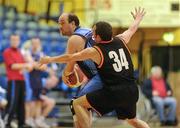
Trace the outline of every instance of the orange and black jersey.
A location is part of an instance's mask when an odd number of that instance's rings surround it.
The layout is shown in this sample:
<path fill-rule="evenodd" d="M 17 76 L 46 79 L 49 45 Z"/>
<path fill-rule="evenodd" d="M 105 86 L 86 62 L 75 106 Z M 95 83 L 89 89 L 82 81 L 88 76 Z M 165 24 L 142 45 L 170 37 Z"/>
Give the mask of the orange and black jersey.
<path fill-rule="evenodd" d="M 126 45 L 123 41 L 116 37 L 110 42 L 108 43 L 98 43 L 93 47 L 100 53 L 101 57 L 101 62 L 98 66 L 97 64 L 99 74 L 100 74 L 102 80 L 105 84 L 105 86 L 111 87 L 120 85 L 125 84 L 134 84 L 134 80 L 135 81 L 133 73 L 134 73 L 133 64 L 132 62 L 130 53 Z"/>

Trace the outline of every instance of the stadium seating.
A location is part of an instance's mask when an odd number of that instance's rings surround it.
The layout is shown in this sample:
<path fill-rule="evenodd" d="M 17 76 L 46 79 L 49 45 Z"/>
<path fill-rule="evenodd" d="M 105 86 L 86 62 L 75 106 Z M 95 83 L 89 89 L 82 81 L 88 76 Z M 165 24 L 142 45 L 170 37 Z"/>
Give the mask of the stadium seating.
<path fill-rule="evenodd" d="M 20 36 L 21 40 L 21 45 L 25 42 L 33 37 L 38 37 L 40 38 L 42 43 L 43 49 L 46 55 L 54 56 L 57 55 L 64 53 L 66 48 L 66 44 L 67 38 L 60 35 L 58 25 L 56 26 L 50 26 L 47 24 L 42 24 L 38 18 L 38 16 L 33 16 L 28 14 L 15 12 L 14 9 L 6 9 L 6 7 L 4 7 L 0 6 L 0 63 L 3 63 L 3 59 L 2 54 L 5 49 L 10 46 L 9 39 L 10 35 L 13 34 L 17 34 Z M 73 93 L 74 93 L 78 90 L 76 89 L 68 89 L 68 87 L 60 82 L 56 88 L 58 90 L 66 93 L 66 98 L 70 98 L 71 98 Z M 7 80 L 6 76 L 2 75 L 0 75 L 0 85 L 2 85 L 5 89 Z M 69 99 L 67 102 L 65 98 L 61 99 L 63 100 L 57 101 L 57 105 L 61 105 L 65 106 L 69 104 Z M 58 71 L 58 76 L 61 77 L 61 73 L 63 69 L 61 65 L 59 65 L 60 69 Z M 69 112 L 70 117 L 71 117 L 71 113 Z M 59 114 L 62 115 L 62 112 Z M 3 12 L 6 11 L 6 13 Z"/>

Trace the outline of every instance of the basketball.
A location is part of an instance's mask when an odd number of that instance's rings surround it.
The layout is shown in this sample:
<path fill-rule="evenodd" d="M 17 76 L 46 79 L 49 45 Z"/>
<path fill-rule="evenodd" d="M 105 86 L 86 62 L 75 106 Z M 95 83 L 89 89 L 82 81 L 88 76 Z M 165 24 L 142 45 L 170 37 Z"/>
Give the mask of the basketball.
<path fill-rule="evenodd" d="M 76 67 L 75 65 L 74 70 L 69 76 L 68 75 L 70 84 L 71 85 L 67 85 L 72 88 L 77 87 L 81 85 L 82 85 L 83 80 L 85 75 L 84 74 L 77 65 Z"/>

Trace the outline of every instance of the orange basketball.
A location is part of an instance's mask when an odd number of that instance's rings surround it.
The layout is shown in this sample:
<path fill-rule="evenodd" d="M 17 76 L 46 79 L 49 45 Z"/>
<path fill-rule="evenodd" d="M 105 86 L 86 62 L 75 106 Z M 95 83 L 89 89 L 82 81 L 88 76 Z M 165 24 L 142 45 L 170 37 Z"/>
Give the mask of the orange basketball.
<path fill-rule="evenodd" d="M 75 66 L 74 69 L 74 71 L 68 76 L 69 78 L 70 85 L 67 85 L 72 88 L 77 87 L 81 85 L 82 85 L 83 80 L 85 76 L 83 72 L 82 72 L 78 66 Z"/>

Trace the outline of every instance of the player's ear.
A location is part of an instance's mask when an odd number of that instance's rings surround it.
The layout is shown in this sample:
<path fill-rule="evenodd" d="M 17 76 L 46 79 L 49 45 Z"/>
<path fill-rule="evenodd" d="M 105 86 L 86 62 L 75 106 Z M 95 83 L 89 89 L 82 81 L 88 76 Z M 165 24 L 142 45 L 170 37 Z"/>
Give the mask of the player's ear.
<path fill-rule="evenodd" d="M 73 21 L 70 23 L 74 26 L 75 26 L 75 22 Z"/>
<path fill-rule="evenodd" d="M 98 35 L 96 35 L 97 42 L 98 41 L 102 41 L 101 37 Z"/>

